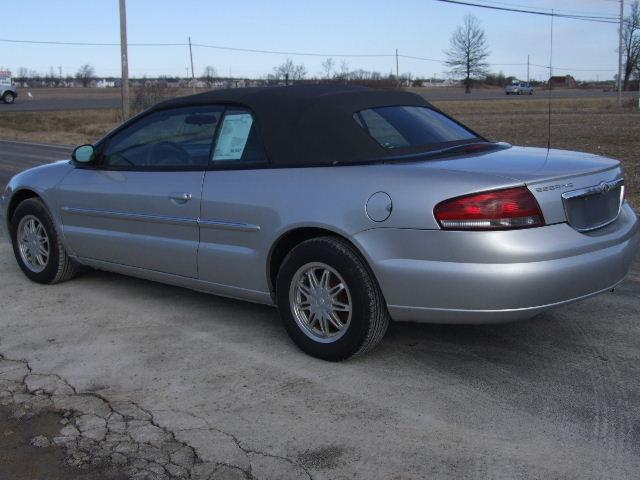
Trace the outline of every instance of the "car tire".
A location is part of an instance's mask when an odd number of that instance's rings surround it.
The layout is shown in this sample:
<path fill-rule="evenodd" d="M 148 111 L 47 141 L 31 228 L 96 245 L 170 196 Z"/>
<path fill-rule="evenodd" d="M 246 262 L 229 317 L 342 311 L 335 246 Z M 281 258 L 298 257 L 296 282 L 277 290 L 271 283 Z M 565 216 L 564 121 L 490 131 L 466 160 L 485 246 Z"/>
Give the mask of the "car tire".
<path fill-rule="evenodd" d="M 78 264 L 72 259 L 68 255 L 55 228 L 49 212 L 41 200 L 34 198 L 30 198 L 19 204 L 14 213 L 11 220 L 11 238 L 16 259 L 21 269 L 28 278 L 35 282 L 43 284 L 56 284 L 73 278 L 78 270 Z M 40 254 L 33 255 L 38 245 L 42 246 L 42 250 L 37 250 Z"/>
<path fill-rule="evenodd" d="M 369 351 L 381 341 L 389 326 L 389 316 L 383 296 L 371 271 L 366 263 L 349 243 L 336 237 L 319 237 L 305 241 L 294 247 L 284 260 L 277 275 L 276 288 L 277 305 L 286 331 L 297 346 L 309 355 L 328 361 L 340 361 Z M 315 277 L 316 287 L 314 297 L 306 296 L 302 289 L 312 287 L 309 272 Z M 311 311 L 321 309 L 319 317 Z"/>
<path fill-rule="evenodd" d="M 14 94 L 10 92 L 6 92 L 3 96 L 2 98 L 4 103 L 7 104 L 13 104 L 15 99 L 15 95 Z"/>

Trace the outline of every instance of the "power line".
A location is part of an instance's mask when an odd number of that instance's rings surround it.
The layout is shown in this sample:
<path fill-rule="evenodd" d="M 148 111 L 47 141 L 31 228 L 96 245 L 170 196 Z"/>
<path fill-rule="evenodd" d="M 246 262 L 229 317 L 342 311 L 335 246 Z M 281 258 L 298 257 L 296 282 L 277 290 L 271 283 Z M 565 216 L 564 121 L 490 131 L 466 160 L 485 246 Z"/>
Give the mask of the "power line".
<path fill-rule="evenodd" d="M 561 67 L 553 66 L 553 70 L 571 71 L 580 72 L 613 72 L 618 70 L 616 68 L 604 69 L 595 69 L 575 68 Z M 533 66 L 547 69 L 551 68 L 548 65 L 533 64 L 532 62 L 531 66 Z"/>
<path fill-rule="evenodd" d="M 532 7 L 529 5 L 518 3 L 511 3 L 493 0 L 475 0 L 483 3 L 501 5 L 510 7 L 514 8 L 519 7 L 526 9 L 540 10 L 545 11 L 559 13 L 577 14 L 579 15 L 592 14 L 597 17 L 610 18 L 615 19 L 615 17 L 608 13 L 579 10 L 563 9 L 558 9 L 542 7 Z M 616 2 L 618 0 L 610 0 Z"/>
<path fill-rule="evenodd" d="M 282 55 L 301 56 L 326 57 L 360 57 L 365 58 L 376 57 L 380 58 L 387 57 L 394 57 L 396 54 L 352 54 L 330 53 L 307 52 L 287 51 L 283 51 L 267 50 L 231 47 L 216 45 L 192 43 L 193 46 L 222 50 L 246 52 L 251 53 L 276 54 Z"/>
<path fill-rule="evenodd" d="M 545 12 L 533 10 L 504 7 L 469 2 L 458 0 L 434 0 L 440 2 L 452 4 L 482 8 L 494 10 L 538 15 L 552 17 L 562 18 L 612 24 L 618 24 L 617 19 L 614 17 L 599 16 L 563 14 L 552 12 Z"/>
<path fill-rule="evenodd" d="M 192 43 L 192 47 L 197 47 L 249 53 L 270 54 L 297 56 L 324 57 L 353 58 L 386 58 L 395 57 L 395 53 L 385 54 L 341 53 L 332 53 L 285 51 L 245 48 L 206 44 Z M 0 39 L 0 42 L 24 44 L 60 45 L 71 46 L 114 46 L 119 47 L 121 43 L 91 42 L 40 41 L 36 40 Z M 129 43 L 128 47 L 154 47 L 177 46 L 188 47 L 189 43 Z M 402 54 L 398 54 L 398 57 L 412 60 L 445 64 L 446 60 L 442 59 Z M 605 72 L 614 71 L 615 69 L 553 67 L 559 70 L 589 72 Z M 526 63 L 491 63 L 490 66 L 526 66 Z M 550 66 L 531 63 L 532 66 L 548 69 Z M 160 70 L 165 67 L 160 68 L 149 68 L 145 70 Z M 182 67 L 174 67 L 174 69 L 182 69 Z"/>
<path fill-rule="evenodd" d="M 79 46 L 115 46 L 120 47 L 120 43 L 108 43 L 86 42 L 73 42 L 51 41 L 21 40 L 13 39 L 0 39 L 0 42 L 10 43 L 33 44 L 56 45 Z M 189 44 L 183 43 L 128 43 L 128 46 L 145 47 L 154 47 L 177 46 L 186 46 Z"/>
<path fill-rule="evenodd" d="M 326 57 L 360 57 L 364 58 L 371 57 L 377 57 L 379 58 L 396 56 L 393 54 L 365 54 L 327 53 L 271 50 L 245 48 L 206 44 L 191 43 L 192 46 L 229 51 L 235 51 L 251 53 L 276 54 L 280 55 L 303 56 Z M 51 41 L 21 40 L 13 39 L 0 39 L 0 42 L 10 43 L 31 44 L 56 45 L 77 46 L 120 46 L 120 43 L 88 42 L 73 42 Z M 129 43 L 128 47 L 146 47 L 189 46 L 189 43 Z"/>

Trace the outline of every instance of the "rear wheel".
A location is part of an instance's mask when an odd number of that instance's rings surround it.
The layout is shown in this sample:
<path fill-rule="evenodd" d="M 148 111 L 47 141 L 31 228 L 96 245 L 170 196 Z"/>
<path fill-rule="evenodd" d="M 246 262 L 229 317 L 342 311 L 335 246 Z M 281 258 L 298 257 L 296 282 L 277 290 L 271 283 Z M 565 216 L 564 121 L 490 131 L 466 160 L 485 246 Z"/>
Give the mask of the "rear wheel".
<path fill-rule="evenodd" d="M 15 97 L 15 95 L 11 92 L 5 92 L 5 93 L 2 98 L 3 98 L 3 102 L 7 104 L 11 104 L 14 103 Z"/>
<path fill-rule="evenodd" d="M 278 308 L 288 334 L 298 347 L 312 356 L 326 360 L 339 361 L 368 351 L 380 342 L 388 328 L 389 318 L 384 299 L 367 265 L 347 242 L 333 237 L 320 237 L 303 242 L 294 248 L 284 260 L 278 274 L 276 287 Z"/>
<path fill-rule="evenodd" d="M 68 256 L 64 247 L 61 242 L 48 211 L 42 202 L 35 198 L 30 198 L 19 204 L 11 220 L 11 235 L 15 257 L 20 267 L 27 277 L 36 282 L 46 284 L 55 284 L 73 278 L 77 271 L 77 264 Z"/>

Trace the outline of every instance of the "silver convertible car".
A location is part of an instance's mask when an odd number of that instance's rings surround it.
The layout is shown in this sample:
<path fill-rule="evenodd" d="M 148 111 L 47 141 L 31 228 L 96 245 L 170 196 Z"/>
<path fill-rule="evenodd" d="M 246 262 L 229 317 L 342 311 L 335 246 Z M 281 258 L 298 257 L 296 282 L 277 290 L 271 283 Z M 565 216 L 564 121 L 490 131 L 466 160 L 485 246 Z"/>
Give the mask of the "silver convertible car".
<path fill-rule="evenodd" d="M 71 159 L 30 169 L 12 178 L 2 198 L 2 210 L 19 266 L 31 280 L 49 285 L 70 279 L 82 265 L 278 307 L 288 334 L 303 351 L 326 360 L 340 360 L 369 350 L 381 340 L 391 320 L 452 323 L 487 323 L 529 318 L 549 308 L 611 290 L 625 277 L 640 240 L 638 218 L 624 199 L 623 177 L 619 161 L 585 153 L 518 147 L 490 142 L 412 93 L 341 86 L 298 86 L 221 90 L 166 101 L 129 120 L 95 144 L 76 147 Z"/>

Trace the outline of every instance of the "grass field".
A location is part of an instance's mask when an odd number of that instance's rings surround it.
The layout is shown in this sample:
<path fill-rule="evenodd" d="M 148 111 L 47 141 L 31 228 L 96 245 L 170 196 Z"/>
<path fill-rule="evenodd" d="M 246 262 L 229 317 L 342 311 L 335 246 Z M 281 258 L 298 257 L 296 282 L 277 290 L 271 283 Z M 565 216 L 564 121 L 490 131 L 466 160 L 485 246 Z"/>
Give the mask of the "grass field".
<path fill-rule="evenodd" d="M 628 196 L 635 207 L 640 208 L 640 117 L 636 100 L 626 99 L 624 107 L 617 107 L 615 99 L 603 98 L 553 99 L 551 121 L 551 147 L 596 153 L 617 158 L 623 161 L 626 174 Z M 433 102 L 437 107 L 450 114 L 489 139 L 505 141 L 517 145 L 546 147 L 548 136 L 548 103 L 544 98 L 539 99 L 488 101 L 447 101 Z M 84 110 L 78 111 L 24 112 L 7 112 L 0 114 L 0 139 L 10 139 L 50 143 L 73 144 L 93 142 L 119 123 L 120 119 L 118 110 Z"/>
<path fill-rule="evenodd" d="M 628 197 L 635 208 L 640 208 L 640 113 L 637 108 L 637 100 L 628 99 L 622 107 L 618 107 L 614 99 L 594 98 L 558 99 L 553 101 L 551 119 L 551 144 L 553 148 L 575 150 L 599 154 L 616 158 L 622 160 L 625 171 Z M 516 145 L 546 147 L 548 138 L 548 103 L 543 99 L 527 100 L 464 102 L 457 101 L 436 103 L 437 107 L 450 114 L 481 134 L 493 140 L 501 140 Z"/>

